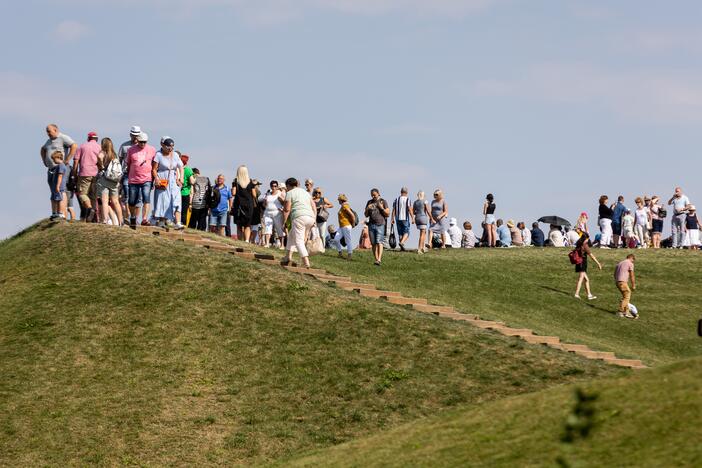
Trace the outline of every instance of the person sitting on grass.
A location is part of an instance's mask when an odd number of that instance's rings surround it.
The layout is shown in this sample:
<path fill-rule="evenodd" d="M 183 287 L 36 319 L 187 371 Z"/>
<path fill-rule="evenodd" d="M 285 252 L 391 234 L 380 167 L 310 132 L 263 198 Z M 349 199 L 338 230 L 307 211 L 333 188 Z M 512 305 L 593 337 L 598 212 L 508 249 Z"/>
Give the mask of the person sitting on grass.
<path fill-rule="evenodd" d="M 545 243 L 545 237 L 543 231 L 539 227 L 538 222 L 532 223 L 531 236 L 532 245 L 536 247 L 543 247 Z"/>
<path fill-rule="evenodd" d="M 638 318 L 638 315 L 634 316 L 629 313 L 629 304 L 632 290 L 636 289 L 634 270 L 635 254 L 628 254 L 626 259 L 618 263 L 614 272 L 614 277 L 616 286 L 622 296 L 619 306 L 618 313 L 619 317 L 634 318 Z M 631 290 L 629 287 L 629 281 L 631 281 Z"/>
<path fill-rule="evenodd" d="M 461 230 L 457 225 L 457 221 L 456 218 L 449 218 L 449 223 L 448 236 L 449 244 L 446 245 L 452 248 L 460 248 L 463 234 Z"/>
<path fill-rule="evenodd" d="M 508 227 L 504 225 L 503 219 L 498 219 L 496 223 L 497 229 L 497 236 L 498 240 L 497 245 L 499 247 L 510 247 L 512 239 L 510 231 Z"/>
<path fill-rule="evenodd" d="M 472 224 L 468 221 L 463 222 L 463 231 L 461 243 L 461 248 L 474 248 L 477 242 L 477 238 L 472 230 Z"/>
<path fill-rule="evenodd" d="M 525 223 L 523 222 L 518 222 L 517 224 L 517 228 L 518 228 L 522 236 L 524 246 L 532 246 L 531 232 L 530 230 L 526 229 Z"/>
<path fill-rule="evenodd" d="M 583 232 L 575 245 L 575 249 L 580 253 L 581 262 L 575 264 L 575 272 L 579 274 L 574 297 L 580 300 L 580 289 L 584 282 L 588 300 L 593 300 L 597 298 L 591 293 L 590 282 L 587 274 L 588 258 L 589 256 L 595 262 L 600 270 L 602 270 L 602 265 L 591 252 L 590 245 L 590 238 L 588 232 Z"/>
<path fill-rule="evenodd" d="M 509 230 L 511 238 L 511 244 L 515 246 L 520 247 L 524 245 L 522 236 L 521 231 L 515 224 L 514 220 L 509 219 L 507 223 L 507 226 Z"/>

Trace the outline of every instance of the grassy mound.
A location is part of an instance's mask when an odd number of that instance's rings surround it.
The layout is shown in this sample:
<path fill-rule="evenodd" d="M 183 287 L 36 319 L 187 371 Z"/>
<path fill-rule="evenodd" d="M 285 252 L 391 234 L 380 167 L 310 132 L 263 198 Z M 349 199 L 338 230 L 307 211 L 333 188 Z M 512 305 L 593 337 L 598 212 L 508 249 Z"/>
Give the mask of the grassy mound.
<path fill-rule="evenodd" d="M 631 251 L 613 250 L 596 250 L 595 254 L 604 265 L 602 272 L 591 262 L 589 274 L 594 294 L 599 297 L 594 301 L 579 300 L 572 298 L 577 277 L 568 261 L 566 249 L 515 249 L 438 250 L 421 256 L 414 253 L 387 253 L 380 268 L 373 268 L 370 252 L 357 253 L 352 263 L 338 259 L 334 253 L 315 258 L 314 263 L 337 273 L 350 275 L 356 280 L 367 280 L 381 287 L 428 298 L 435 303 L 455 306 L 459 310 L 495 320 L 502 320 L 512 326 L 530 328 L 541 334 L 553 334 L 570 341 L 584 343 L 597 350 L 616 352 L 617 356 L 641 359 L 648 365 L 671 363 L 681 359 L 702 355 L 702 341 L 696 336 L 696 324 L 701 315 L 699 307 L 698 292 L 702 276 L 702 259 L 699 251 L 663 250 L 636 250 L 637 289 L 633 294 L 632 301 L 638 308 L 642 318 L 636 321 L 619 318 L 615 314 L 620 296 L 613 282 L 614 267 Z"/>
<path fill-rule="evenodd" d="M 629 372 L 456 323 L 334 289 L 283 270 L 135 232 L 98 226 L 42 223 L 0 244 L 0 376 L 0 465 L 18 466 L 103 464 L 180 465 L 258 463 L 350 440 L 461 404 L 468 406 L 576 380 Z"/>
<path fill-rule="evenodd" d="M 696 358 L 667 366 L 638 372 L 628 378 L 596 380 L 581 387 L 585 394 L 598 396 L 590 405 L 594 412 L 588 425 L 591 429 L 587 437 L 576 437 L 569 444 L 561 441 L 566 433 L 565 422 L 572 416 L 575 403 L 574 386 L 566 386 L 488 403 L 478 408 L 470 408 L 408 424 L 379 435 L 324 450 L 286 464 L 301 466 L 555 466 L 557 458 L 571 466 L 701 466 L 702 455 L 702 359 Z"/>

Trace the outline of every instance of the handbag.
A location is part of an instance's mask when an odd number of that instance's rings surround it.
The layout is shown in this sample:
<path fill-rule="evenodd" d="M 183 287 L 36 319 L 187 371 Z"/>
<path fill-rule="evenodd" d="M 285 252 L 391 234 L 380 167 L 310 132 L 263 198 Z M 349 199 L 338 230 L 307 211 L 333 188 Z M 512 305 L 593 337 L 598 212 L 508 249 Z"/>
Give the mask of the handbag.
<path fill-rule="evenodd" d="M 388 239 L 388 243 L 391 249 L 395 249 L 397 245 L 397 241 L 395 233 L 394 224 L 395 223 L 391 224 L 391 229 L 390 234 Z"/>
<path fill-rule="evenodd" d="M 172 159 L 169 165 L 168 174 L 166 178 L 162 179 L 157 176 L 154 181 L 154 188 L 159 189 L 165 189 L 168 187 L 171 169 L 172 169 Z"/>
<path fill-rule="evenodd" d="M 318 229 L 314 226 L 311 230 L 311 235 L 309 239 L 305 242 L 305 246 L 307 250 L 309 255 L 323 254 L 325 251 L 324 243 L 320 237 Z"/>

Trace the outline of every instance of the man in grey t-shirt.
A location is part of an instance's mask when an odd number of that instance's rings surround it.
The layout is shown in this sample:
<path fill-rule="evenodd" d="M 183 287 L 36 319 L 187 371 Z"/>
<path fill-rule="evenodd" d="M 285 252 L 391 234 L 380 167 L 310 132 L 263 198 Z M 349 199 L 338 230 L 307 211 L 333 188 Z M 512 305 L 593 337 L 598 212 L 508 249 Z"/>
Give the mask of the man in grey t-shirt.
<path fill-rule="evenodd" d="M 686 195 L 684 195 L 680 187 L 676 187 L 673 197 L 668 201 L 668 205 L 673 205 L 672 226 L 672 248 L 682 248 L 684 233 L 684 225 L 687 213 L 687 208 L 690 204 L 690 201 Z"/>
<path fill-rule="evenodd" d="M 64 154 L 64 163 L 69 166 L 74 156 L 78 146 L 70 136 L 60 133 L 58 126 L 55 124 L 50 124 L 45 128 L 48 138 L 44 145 L 41 147 L 40 152 L 41 161 L 47 169 L 47 182 L 51 189 L 51 173 L 50 169 L 56 165 L 50 156 L 58 150 Z M 69 167 L 68 172 L 72 171 Z"/>

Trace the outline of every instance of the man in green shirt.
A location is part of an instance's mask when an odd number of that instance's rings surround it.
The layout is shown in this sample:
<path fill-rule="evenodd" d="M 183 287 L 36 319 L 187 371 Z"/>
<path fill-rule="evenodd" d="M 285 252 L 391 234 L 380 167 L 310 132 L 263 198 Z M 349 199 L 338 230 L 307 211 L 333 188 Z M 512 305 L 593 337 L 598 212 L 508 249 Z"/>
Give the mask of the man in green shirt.
<path fill-rule="evenodd" d="M 184 166 L 183 171 L 183 183 L 181 191 L 182 203 L 181 214 L 184 223 L 187 227 L 189 220 L 189 210 L 191 198 L 191 188 L 194 181 L 193 170 L 188 164 L 189 156 L 185 154 L 181 154 L 180 158 Z"/>

